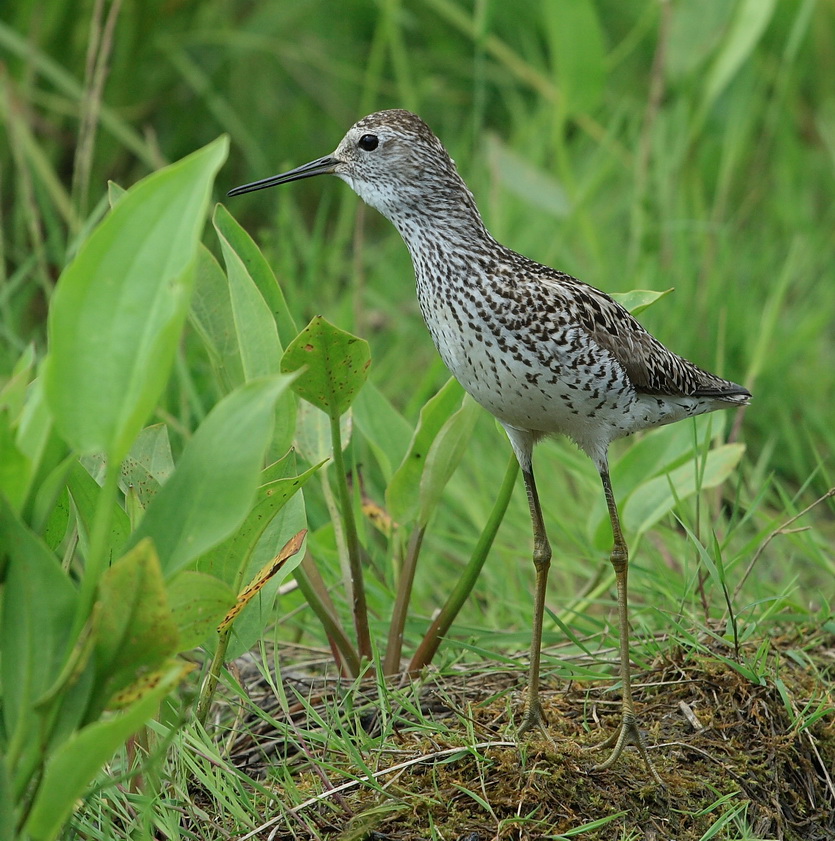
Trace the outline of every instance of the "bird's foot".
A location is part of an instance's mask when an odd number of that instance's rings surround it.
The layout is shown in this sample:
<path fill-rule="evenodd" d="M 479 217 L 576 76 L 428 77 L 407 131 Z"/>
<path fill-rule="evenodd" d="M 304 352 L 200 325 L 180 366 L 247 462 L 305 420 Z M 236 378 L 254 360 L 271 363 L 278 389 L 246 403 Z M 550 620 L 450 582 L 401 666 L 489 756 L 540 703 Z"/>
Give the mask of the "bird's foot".
<path fill-rule="evenodd" d="M 608 758 L 591 768 L 592 772 L 606 771 L 614 765 L 627 745 L 632 745 L 636 747 L 650 774 L 657 785 L 664 787 L 664 783 L 649 757 L 644 736 L 638 726 L 634 713 L 624 713 L 620 729 L 615 731 L 601 743 L 585 748 L 585 751 L 604 749 L 614 746 Z"/>
<path fill-rule="evenodd" d="M 517 731 L 517 735 L 521 735 L 535 729 L 545 730 L 547 724 L 541 703 L 537 700 L 528 704 L 524 717 Z"/>
<path fill-rule="evenodd" d="M 547 721 L 541 704 L 538 699 L 528 705 L 523 719 L 517 730 L 517 738 L 533 730 L 538 730 L 550 744 L 553 749 L 557 749 L 556 742 L 547 727 Z"/>

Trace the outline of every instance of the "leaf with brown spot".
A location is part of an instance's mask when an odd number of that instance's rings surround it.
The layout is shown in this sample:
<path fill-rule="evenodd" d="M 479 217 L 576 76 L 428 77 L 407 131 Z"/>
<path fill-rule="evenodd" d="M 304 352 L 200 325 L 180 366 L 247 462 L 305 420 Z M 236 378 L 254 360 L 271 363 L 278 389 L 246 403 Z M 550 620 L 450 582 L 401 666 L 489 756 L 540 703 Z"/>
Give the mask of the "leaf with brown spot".
<path fill-rule="evenodd" d="M 239 594 L 235 605 L 226 615 L 218 628 L 218 632 L 221 633 L 229 629 L 234 621 L 249 602 L 280 569 L 286 562 L 290 558 L 298 552 L 307 533 L 307 529 L 302 529 L 288 541 L 276 557 L 266 564 L 246 587 Z"/>
<path fill-rule="evenodd" d="M 300 372 L 292 385 L 293 390 L 301 397 L 323 411 L 332 418 L 337 418 L 346 412 L 365 382 L 370 361 L 370 349 L 366 341 L 336 327 L 320 316 L 315 316 L 288 347 L 281 360 L 282 373 Z"/>

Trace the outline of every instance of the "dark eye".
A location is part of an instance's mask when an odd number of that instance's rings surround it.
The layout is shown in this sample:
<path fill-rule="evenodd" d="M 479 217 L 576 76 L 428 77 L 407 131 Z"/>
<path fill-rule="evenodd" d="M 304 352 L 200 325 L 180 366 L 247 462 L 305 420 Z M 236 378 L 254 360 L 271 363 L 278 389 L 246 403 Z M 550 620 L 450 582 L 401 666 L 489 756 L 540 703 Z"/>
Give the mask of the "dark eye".
<path fill-rule="evenodd" d="M 372 134 L 365 134 L 358 140 L 358 146 L 365 151 L 372 151 L 377 148 L 379 141 L 377 136 Z"/>

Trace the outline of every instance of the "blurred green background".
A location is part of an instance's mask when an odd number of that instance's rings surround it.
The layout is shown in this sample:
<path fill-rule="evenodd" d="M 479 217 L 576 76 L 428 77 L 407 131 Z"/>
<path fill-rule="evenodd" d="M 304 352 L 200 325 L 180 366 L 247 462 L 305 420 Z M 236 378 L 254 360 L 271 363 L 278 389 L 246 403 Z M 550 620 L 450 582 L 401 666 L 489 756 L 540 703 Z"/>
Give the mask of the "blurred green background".
<path fill-rule="evenodd" d="M 294 0 L 290 2 L 4 0 L 0 16 L 0 107 L 5 141 L 0 146 L 0 372 L 7 373 L 29 342 L 43 349 L 45 314 L 52 287 L 83 232 L 105 212 L 107 179 L 125 186 L 227 131 L 234 151 L 218 182 L 218 193 L 331 152 L 347 128 L 365 112 L 399 106 L 419 112 L 451 150 L 495 237 L 516 249 L 608 291 L 676 289 L 641 317 L 648 328 L 679 353 L 751 388 L 755 402 L 729 435 L 748 444 L 743 473 L 751 496 L 761 503 L 759 529 L 779 524 L 833 484 L 835 369 L 835 72 L 835 2 L 831 0 L 544 0 L 513 4 L 494 0 Z M 317 312 L 372 342 L 372 379 L 410 420 L 447 376 L 419 318 L 408 255 L 394 229 L 335 179 L 319 179 L 226 202 L 266 251 L 299 324 Z M 566 483 L 559 475 L 543 479 L 558 540 L 581 542 L 562 504 Z M 819 570 L 833 532 L 830 510 L 816 510 L 813 566 Z M 489 460 L 500 439 L 486 417 L 471 458 Z M 507 540 L 527 547 L 524 504 L 518 501 Z M 192 429 L 191 405 L 172 388 L 170 413 Z M 204 360 L 186 348 L 185 356 L 198 386 Z M 481 487 L 486 507 L 493 489 Z"/>
<path fill-rule="evenodd" d="M 803 649 L 817 650 L 821 682 L 829 680 L 835 569 L 833 499 L 815 504 L 835 482 L 835 0 L 191 0 L 1 0 L 0 28 L 0 391 L 30 346 L 41 360 L 46 348 L 46 314 L 56 281 L 84 237 L 107 211 L 108 180 L 125 187 L 227 132 L 233 152 L 216 182 L 216 195 L 262 246 L 299 326 L 316 314 L 370 341 L 370 379 L 414 427 L 421 408 L 448 378 L 419 315 L 409 255 L 395 230 L 336 178 L 307 181 L 226 201 L 225 191 L 331 152 L 353 121 L 374 110 L 400 106 L 420 113 L 451 151 L 493 234 L 506 245 L 607 291 L 675 289 L 639 316 L 666 345 L 701 365 L 751 388 L 754 402 L 742 413 L 723 412 L 616 443 L 612 453 L 614 491 L 637 487 L 668 450 L 688 459 L 698 433 L 710 430 L 712 443 L 742 442 L 747 450 L 721 484 L 682 500 L 662 475 L 649 489 L 663 500 L 642 520 L 623 516 L 631 553 L 632 658 L 642 669 L 679 651 L 723 660 L 753 683 L 778 685 L 779 658 L 770 656 L 769 642 L 781 641 L 801 666 Z M 566 441 L 546 441 L 537 452 L 538 483 L 555 554 L 546 615 L 544 679 L 606 676 L 611 652 L 613 605 L 608 526 L 598 477 L 590 461 Z M 494 503 L 510 450 L 492 418 L 484 412 L 426 534 L 403 647 L 409 656 L 467 560 Z M 457 657 L 478 658 L 521 676 L 521 664 L 504 656 L 527 650 L 533 585 L 530 522 L 523 490 L 518 486 L 482 574 L 436 659 L 442 668 Z M 165 423 L 176 454 L 222 394 L 193 325 L 184 332 L 173 376 L 152 421 Z M 402 555 L 399 534 L 388 541 L 362 521 L 373 641 L 384 641 Z M 333 527 L 318 478 L 304 489 L 312 556 L 329 586 L 340 578 Z M 325 636 L 297 591 L 279 599 L 275 634 L 262 638 L 282 654 L 288 637 L 321 648 Z M 383 505 L 386 485 L 358 413 L 348 464 L 361 471 L 370 500 Z M 595 673 L 569 665 L 569 653 L 589 654 Z M 351 607 L 334 587 L 337 610 L 348 628 Z M 730 639 L 744 647 L 738 662 L 730 660 Z M 218 255 L 217 239 L 208 225 L 204 242 Z M 197 792 L 185 763 L 183 791 Z M 302 788 L 285 799 L 296 804 L 308 795 Z M 252 825 L 264 810 L 254 800 Z"/>

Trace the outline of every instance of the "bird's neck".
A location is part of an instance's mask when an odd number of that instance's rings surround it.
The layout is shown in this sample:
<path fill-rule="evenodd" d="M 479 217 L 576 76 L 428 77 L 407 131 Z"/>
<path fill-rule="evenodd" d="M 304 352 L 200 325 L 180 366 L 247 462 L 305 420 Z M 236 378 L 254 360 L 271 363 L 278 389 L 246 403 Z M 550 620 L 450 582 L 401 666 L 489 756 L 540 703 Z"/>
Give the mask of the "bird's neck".
<path fill-rule="evenodd" d="M 487 230 L 474 202 L 469 194 L 465 197 L 460 194 L 451 197 L 438 194 L 422 200 L 412 208 L 401 209 L 389 217 L 401 235 L 413 257 L 426 250 L 465 252 L 496 243 Z"/>

